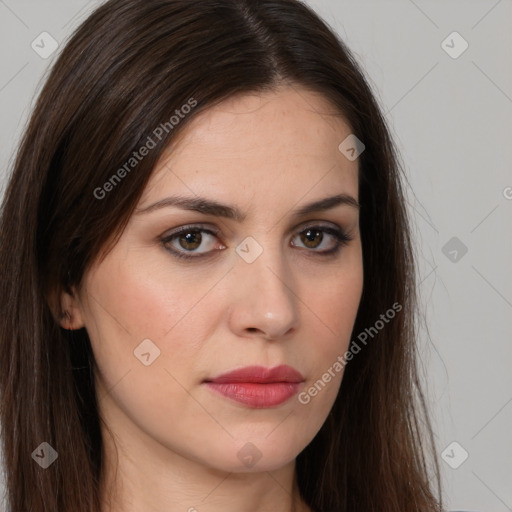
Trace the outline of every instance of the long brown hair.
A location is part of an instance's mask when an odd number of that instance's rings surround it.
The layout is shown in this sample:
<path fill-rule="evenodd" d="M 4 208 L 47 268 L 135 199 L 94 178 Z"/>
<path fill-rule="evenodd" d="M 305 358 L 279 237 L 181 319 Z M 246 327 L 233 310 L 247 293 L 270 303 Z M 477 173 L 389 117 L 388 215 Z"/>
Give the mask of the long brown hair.
<path fill-rule="evenodd" d="M 237 93 L 271 91 L 284 82 L 319 92 L 331 102 L 366 148 L 359 158 L 360 227 L 363 251 L 364 289 L 352 335 L 372 332 L 371 340 L 346 366 L 341 388 L 332 411 L 317 436 L 296 459 L 300 493 L 313 510 L 320 512 L 432 512 L 441 510 L 439 472 L 432 449 L 433 437 L 418 377 L 415 348 L 417 310 L 414 253 L 402 186 L 399 160 L 380 109 L 363 74 L 349 50 L 309 8 L 295 0 L 110 0 L 98 8 L 75 32 L 56 61 L 40 95 L 19 148 L 3 202 L 0 227 L 0 379 L 2 432 L 8 502 L 11 512 L 99 512 L 103 457 L 100 424 L 94 382 L 94 360 L 86 330 L 68 331 L 59 326 L 58 292 L 79 286 L 88 267 L 117 240 L 137 204 L 160 155 L 196 114 Z M 161 140 L 123 179 L 112 181 L 113 176 L 162 124 Z M 57 451 L 58 459 L 45 470 L 35 463 L 30 454 L 44 441 Z M 384 328 L 369 330 L 395 302 L 402 308 Z M 195 107 L 173 127 L 168 119 L 193 97 Z M 110 180 L 107 195 L 96 191 Z"/>

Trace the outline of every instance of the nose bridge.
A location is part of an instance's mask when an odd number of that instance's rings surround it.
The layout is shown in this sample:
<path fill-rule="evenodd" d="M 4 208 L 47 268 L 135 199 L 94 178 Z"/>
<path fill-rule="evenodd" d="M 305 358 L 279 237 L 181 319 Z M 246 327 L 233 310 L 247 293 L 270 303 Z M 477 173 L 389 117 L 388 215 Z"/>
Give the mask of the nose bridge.
<path fill-rule="evenodd" d="M 256 329 L 262 332 L 268 337 L 276 338 L 283 335 L 296 325 L 298 319 L 297 298 L 293 291 L 293 277 L 287 264 L 286 257 L 279 244 L 270 244 L 270 236 L 260 237 L 261 243 L 252 237 L 247 237 L 236 249 L 238 256 L 235 266 L 235 272 L 236 300 L 234 305 L 236 312 L 234 316 L 237 329 Z"/>

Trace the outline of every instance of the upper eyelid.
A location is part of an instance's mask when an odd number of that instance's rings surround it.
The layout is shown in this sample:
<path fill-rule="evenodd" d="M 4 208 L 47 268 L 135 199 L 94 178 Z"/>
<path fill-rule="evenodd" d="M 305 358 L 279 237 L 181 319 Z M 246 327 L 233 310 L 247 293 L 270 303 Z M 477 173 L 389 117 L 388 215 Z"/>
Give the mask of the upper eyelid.
<path fill-rule="evenodd" d="M 182 225 L 170 231 L 167 231 L 162 238 L 168 238 L 188 230 L 193 231 L 203 231 L 210 232 L 218 236 L 221 234 L 222 230 L 213 225 L 202 223 L 198 223 L 196 224 L 192 223 L 190 224 Z M 349 232 L 348 228 L 345 228 L 332 221 L 322 220 L 313 220 L 309 221 L 304 221 L 295 226 L 287 231 L 287 235 L 298 230 L 300 232 L 311 227 L 331 228 L 347 232 Z"/>

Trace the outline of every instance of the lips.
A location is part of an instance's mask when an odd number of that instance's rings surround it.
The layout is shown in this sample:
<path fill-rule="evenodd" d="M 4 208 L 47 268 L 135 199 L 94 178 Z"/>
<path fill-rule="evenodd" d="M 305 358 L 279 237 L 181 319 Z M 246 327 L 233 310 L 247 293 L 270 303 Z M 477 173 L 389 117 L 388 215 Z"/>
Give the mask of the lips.
<path fill-rule="evenodd" d="M 281 365 L 273 368 L 267 368 L 259 366 L 251 366 L 232 371 L 211 379 L 207 379 L 203 382 L 213 391 L 227 398 L 252 408 L 264 408 L 276 406 L 285 402 L 298 392 L 301 384 L 305 379 L 298 371 L 287 365 Z"/>
<path fill-rule="evenodd" d="M 229 372 L 221 375 L 213 379 L 207 379 L 207 382 L 220 383 L 238 383 L 242 382 L 251 383 L 277 383 L 281 382 L 298 383 L 304 381 L 303 376 L 296 370 L 290 366 L 285 365 L 281 365 L 273 368 L 267 368 L 260 366 L 250 366 Z"/>

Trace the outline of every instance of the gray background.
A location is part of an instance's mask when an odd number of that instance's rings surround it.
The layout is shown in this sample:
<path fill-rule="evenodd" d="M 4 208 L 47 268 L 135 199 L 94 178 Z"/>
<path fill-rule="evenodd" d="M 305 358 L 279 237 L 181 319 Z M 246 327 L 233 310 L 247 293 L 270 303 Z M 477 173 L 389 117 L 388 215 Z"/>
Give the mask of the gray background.
<path fill-rule="evenodd" d="M 496 512 L 512 511 L 512 274 L 509 268 L 512 261 L 512 143 L 512 74 L 510 60 L 512 45 L 512 0 L 436 1 L 414 0 L 309 0 L 309 4 L 340 34 L 361 62 L 378 97 L 401 153 L 408 177 L 408 201 L 413 220 L 420 269 L 421 293 L 425 317 L 421 332 L 420 346 L 442 470 L 447 508 Z M 8 168 L 16 145 L 45 74 L 59 50 L 44 60 L 30 46 L 44 30 L 62 45 L 73 30 L 100 1 L 77 0 L 0 0 L 0 105 L 1 111 L 0 190 L 3 194 Z M 453 59 L 463 48 L 465 39 L 468 49 Z M 451 36 L 455 30 L 463 37 Z"/>

